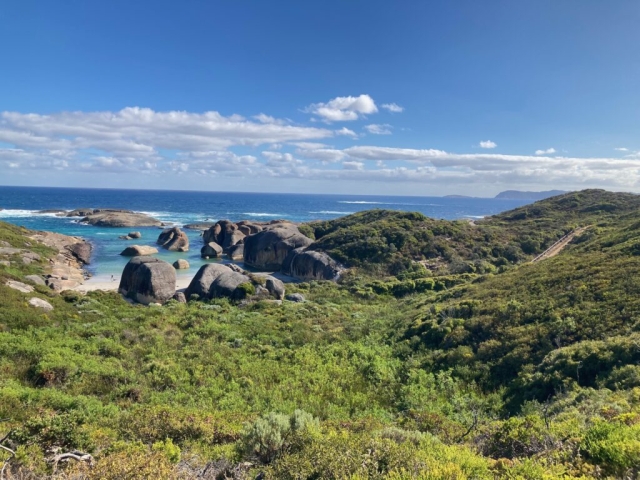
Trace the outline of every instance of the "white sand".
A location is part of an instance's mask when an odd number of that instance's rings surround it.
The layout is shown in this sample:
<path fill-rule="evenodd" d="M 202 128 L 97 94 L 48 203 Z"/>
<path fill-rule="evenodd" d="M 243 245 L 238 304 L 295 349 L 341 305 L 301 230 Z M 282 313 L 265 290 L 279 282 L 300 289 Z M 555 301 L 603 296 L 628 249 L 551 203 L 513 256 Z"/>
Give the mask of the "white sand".
<path fill-rule="evenodd" d="M 106 278 L 101 276 L 102 277 L 94 277 L 88 280 L 83 284 L 72 289 L 76 291 L 85 292 L 98 290 L 111 291 L 117 291 L 120 281 L 120 276 L 115 276 L 112 282 L 110 278 Z M 194 276 L 190 275 L 180 275 L 177 277 L 176 288 L 178 290 L 185 289 L 189 284 Z"/>

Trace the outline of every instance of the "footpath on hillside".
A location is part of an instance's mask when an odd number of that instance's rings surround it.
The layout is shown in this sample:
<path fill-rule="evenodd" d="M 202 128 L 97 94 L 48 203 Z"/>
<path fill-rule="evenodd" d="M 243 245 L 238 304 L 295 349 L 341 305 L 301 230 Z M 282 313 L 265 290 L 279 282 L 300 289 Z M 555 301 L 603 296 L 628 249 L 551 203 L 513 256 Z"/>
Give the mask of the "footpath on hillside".
<path fill-rule="evenodd" d="M 589 226 L 581 227 L 576 229 L 564 236 L 556 242 L 550 247 L 542 253 L 534 258 L 531 263 L 534 263 L 552 257 L 558 254 L 572 241 L 574 237 L 583 233 Z"/>

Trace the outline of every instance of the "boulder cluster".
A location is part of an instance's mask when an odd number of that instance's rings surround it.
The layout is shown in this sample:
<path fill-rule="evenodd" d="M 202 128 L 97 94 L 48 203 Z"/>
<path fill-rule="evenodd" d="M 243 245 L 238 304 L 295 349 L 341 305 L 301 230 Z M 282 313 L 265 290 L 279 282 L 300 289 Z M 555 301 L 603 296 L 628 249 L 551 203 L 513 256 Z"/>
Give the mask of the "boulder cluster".
<path fill-rule="evenodd" d="M 284 300 L 285 296 L 285 287 L 283 282 L 273 276 L 259 276 L 248 273 L 235 265 L 213 264 L 203 265 L 198 271 L 185 291 L 180 293 L 176 291 L 176 268 L 167 262 L 150 256 L 136 256 L 124 268 L 119 286 L 119 292 L 125 296 L 139 303 L 148 305 L 152 303 L 162 304 L 172 298 L 184 302 L 188 300 L 223 298 L 239 301 L 251 298 L 255 300 L 266 299 Z"/>
<path fill-rule="evenodd" d="M 219 258 L 224 255 L 233 260 L 242 260 L 247 267 L 264 272 L 277 272 L 302 280 L 336 280 L 343 268 L 327 254 L 312 249 L 313 240 L 302 234 L 295 224 L 285 221 L 258 222 L 242 221 L 236 223 L 222 219 L 204 230 L 202 235 L 204 244 L 200 251 L 204 259 Z M 228 298 L 235 301 L 270 298 L 282 301 L 285 297 L 285 285 L 274 276 L 256 275 L 245 271 L 233 264 L 208 264 L 201 267 L 185 291 L 176 293 L 175 282 L 175 269 L 190 268 L 186 260 L 177 260 L 173 265 L 145 255 L 157 253 L 156 248 L 133 245 L 127 248 L 121 254 L 135 256 L 124 269 L 120 286 L 121 293 L 141 303 L 163 303 L 172 298 L 182 301 L 198 299 Z M 164 229 L 156 242 L 164 248 L 174 251 L 187 251 L 189 246 L 188 236 L 177 227 Z M 291 301 L 300 301 L 297 296 Z M 157 282 L 166 283 L 162 287 Z"/>

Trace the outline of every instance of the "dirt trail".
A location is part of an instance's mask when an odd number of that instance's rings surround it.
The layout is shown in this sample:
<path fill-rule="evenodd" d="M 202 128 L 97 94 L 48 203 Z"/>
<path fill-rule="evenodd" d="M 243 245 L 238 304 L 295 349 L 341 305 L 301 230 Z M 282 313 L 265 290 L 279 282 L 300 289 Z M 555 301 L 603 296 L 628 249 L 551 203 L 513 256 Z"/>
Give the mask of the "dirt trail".
<path fill-rule="evenodd" d="M 556 242 L 550 247 L 532 260 L 532 264 L 533 263 L 552 257 L 558 254 L 572 241 L 575 236 L 579 235 L 589 228 L 589 226 L 586 227 L 580 227 L 575 230 L 564 236 Z"/>

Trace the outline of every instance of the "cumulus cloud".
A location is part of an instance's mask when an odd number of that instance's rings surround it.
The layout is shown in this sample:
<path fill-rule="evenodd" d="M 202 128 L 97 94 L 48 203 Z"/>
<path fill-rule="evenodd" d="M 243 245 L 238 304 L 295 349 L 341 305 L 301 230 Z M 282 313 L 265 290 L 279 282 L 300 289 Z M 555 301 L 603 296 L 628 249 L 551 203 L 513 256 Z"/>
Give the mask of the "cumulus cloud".
<path fill-rule="evenodd" d="M 535 189 L 552 184 L 558 188 L 605 187 L 633 190 L 640 190 L 640 153 L 628 151 L 622 158 L 587 158 L 554 156 L 551 148 L 531 155 L 512 155 L 489 152 L 459 153 L 427 148 L 421 149 L 358 144 L 347 137 L 358 138 L 352 130 L 300 126 L 262 114 L 248 119 L 239 115 L 223 116 L 218 113 L 158 112 L 148 109 L 130 108 L 115 112 L 67 112 L 48 115 L 0 112 L 0 169 L 7 177 L 37 172 L 52 176 L 57 172 L 127 174 L 127 179 L 139 175 L 169 179 L 174 175 L 229 177 L 259 180 L 265 178 L 322 180 L 330 183 L 342 181 L 403 182 L 422 188 L 429 185 L 439 187 L 453 186 L 500 185 L 507 188 L 524 187 Z M 344 149 L 328 145 L 333 142 L 354 144 Z"/>
<path fill-rule="evenodd" d="M 479 143 L 479 147 L 485 149 L 492 149 L 497 147 L 497 144 L 494 142 L 490 140 L 485 140 L 487 141 L 480 141 Z"/>
<path fill-rule="evenodd" d="M 318 103 L 309 105 L 304 111 L 317 116 L 327 123 L 341 121 L 351 121 L 356 120 L 363 115 L 376 113 L 378 109 L 373 99 L 368 94 L 363 94 L 357 97 L 350 96 L 344 97 L 337 97 L 325 103 Z"/>
<path fill-rule="evenodd" d="M 395 103 L 388 103 L 386 104 L 382 104 L 381 107 L 393 113 L 400 113 L 404 111 L 404 107 L 400 106 Z"/>
<path fill-rule="evenodd" d="M 535 154 L 538 155 L 552 154 L 556 153 L 556 150 L 552 147 L 545 150 L 541 149 L 535 151 Z"/>
<path fill-rule="evenodd" d="M 372 134 L 379 135 L 387 135 L 391 134 L 391 125 L 387 124 L 371 124 L 363 127 L 366 131 Z"/>
<path fill-rule="evenodd" d="M 624 152 L 625 152 L 629 151 L 629 149 L 624 147 L 618 147 L 613 150 Z"/>

